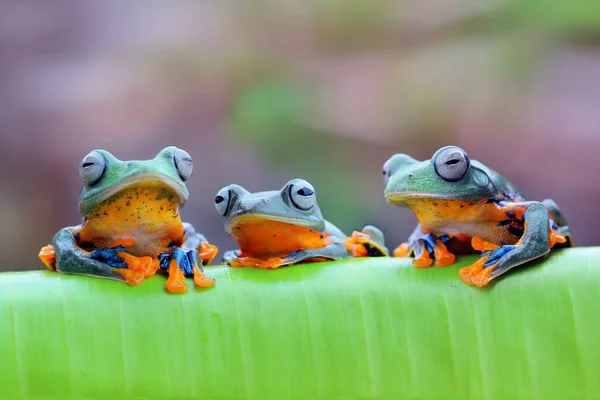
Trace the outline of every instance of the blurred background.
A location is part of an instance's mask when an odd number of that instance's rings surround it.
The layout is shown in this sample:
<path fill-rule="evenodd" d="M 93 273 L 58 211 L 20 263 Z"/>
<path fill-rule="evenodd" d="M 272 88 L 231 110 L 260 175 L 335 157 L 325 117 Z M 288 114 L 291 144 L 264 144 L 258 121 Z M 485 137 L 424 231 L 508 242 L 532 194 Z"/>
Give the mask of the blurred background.
<path fill-rule="evenodd" d="M 149 159 L 166 145 L 176 145 L 191 153 L 196 167 L 188 185 L 192 195 L 182 215 L 224 251 L 236 245 L 223 231 L 223 221 L 212 205 L 217 190 L 233 182 L 253 191 L 278 189 L 294 176 L 312 181 L 325 217 L 347 232 L 372 222 L 385 230 L 390 248 L 405 240 L 417 221 L 409 210 L 387 206 L 382 195 L 381 164 L 395 152 L 405 152 L 419 159 L 427 159 L 442 145 L 455 144 L 514 182 L 530 199 L 554 198 L 568 219 L 577 245 L 600 244 L 598 200 L 600 196 L 597 155 L 600 149 L 600 2 L 529 0 L 377 0 L 307 0 L 293 3 L 279 0 L 189 1 L 55 0 L 34 2 L 4 2 L 0 16 L 0 266 L 0 270 L 42 269 L 37 253 L 61 227 L 78 224 L 79 162 L 91 149 L 105 148 L 121 159 Z"/>

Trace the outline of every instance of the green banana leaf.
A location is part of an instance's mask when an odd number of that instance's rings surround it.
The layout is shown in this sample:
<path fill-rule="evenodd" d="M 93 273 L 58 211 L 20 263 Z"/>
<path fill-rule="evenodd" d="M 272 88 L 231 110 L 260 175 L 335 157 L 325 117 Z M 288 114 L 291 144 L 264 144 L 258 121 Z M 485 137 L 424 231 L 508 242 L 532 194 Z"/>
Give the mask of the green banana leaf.
<path fill-rule="evenodd" d="M 513 270 L 482 289 L 465 286 L 456 275 L 459 267 L 474 262 L 474 256 L 461 257 L 456 266 L 421 269 L 412 267 L 409 259 L 364 259 L 332 263 L 306 264 L 276 270 L 232 269 L 219 266 L 207 268 L 207 273 L 218 280 L 214 289 L 191 289 L 185 296 L 164 293 L 165 276 L 157 276 L 134 288 L 115 281 L 64 275 L 49 271 L 0 274 L 0 399 L 153 399 L 194 398 L 217 399 L 349 399 L 380 398 L 495 399 L 600 398 L 600 248 L 578 248 L 554 251 L 546 260 Z"/>

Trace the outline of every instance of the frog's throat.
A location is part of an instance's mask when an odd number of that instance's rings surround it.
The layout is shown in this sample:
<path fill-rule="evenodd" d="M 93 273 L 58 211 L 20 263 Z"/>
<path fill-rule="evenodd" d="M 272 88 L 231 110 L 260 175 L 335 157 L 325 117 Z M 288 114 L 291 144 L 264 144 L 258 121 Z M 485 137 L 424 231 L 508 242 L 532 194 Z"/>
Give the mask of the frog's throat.
<path fill-rule="evenodd" d="M 167 176 L 152 174 L 140 174 L 124 180 L 120 183 L 106 190 L 101 191 L 91 196 L 83 198 L 80 202 L 80 213 L 83 215 L 87 214 L 92 209 L 111 197 L 122 191 L 133 187 L 140 186 L 154 187 L 159 186 L 165 186 L 170 189 L 177 195 L 179 205 L 183 206 L 187 200 L 188 196 L 187 190 L 183 184 Z"/>
<path fill-rule="evenodd" d="M 410 192 L 387 192 L 385 195 L 386 201 L 391 204 L 398 205 L 406 205 L 411 203 L 411 201 L 420 200 L 475 200 L 479 198 L 472 193 L 467 192 L 459 193 L 453 193 L 452 195 L 444 194 L 433 194 Z"/>
<path fill-rule="evenodd" d="M 232 233 L 233 229 L 241 223 L 246 222 L 273 221 L 291 225 L 296 226 L 301 226 L 318 230 L 318 225 L 314 221 L 310 221 L 290 218 L 273 215 L 259 214 L 242 214 L 234 216 L 230 221 L 228 221 L 225 226 L 225 229 L 228 234 Z"/>

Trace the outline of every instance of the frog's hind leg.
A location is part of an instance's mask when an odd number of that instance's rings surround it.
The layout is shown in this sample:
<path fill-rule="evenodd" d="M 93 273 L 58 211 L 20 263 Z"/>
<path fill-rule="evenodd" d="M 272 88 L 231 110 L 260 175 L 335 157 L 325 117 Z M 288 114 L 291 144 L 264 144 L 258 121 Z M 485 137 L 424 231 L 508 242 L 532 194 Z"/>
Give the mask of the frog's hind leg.
<path fill-rule="evenodd" d="M 57 271 L 68 274 L 83 275 L 106 278 L 115 280 L 124 281 L 132 285 L 140 284 L 144 277 L 143 273 L 139 273 L 130 271 L 127 262 L 119 253 L 124 252 L 126 248 L 119 246 L 111 249 L 107 248 L 100 249 L 89 252 L 84 250 L 77 245 L 76 234 L 78 227 L 62 228 L 55 236 L 52 247 L 54 252 L 55 261 L 54 265 Z"/>
<path fill-rule="evenodd" d="M 289 254 L 281 259 L 281 266 L 290 265 L 313 259 L 334 261 L 349 258 L 350 254 L 341 240 L 334 237 L 329 237 L 328 239 L 329 243 L 323 248 L 319 249 L 302 249 Z"/>
<path fill-rule="evenodd" d="M 499 246 L 485 241 L 479 238 L 473 238 L 472 245 L 477 250 L 483 251 L 482 255 L 473 265 L 461 269 L 458 274 L 466 284 L 481 287 L 485 286 L 494 278 L 514 267 L 543 256 L 550 251 L 549 240 L 550 222 L 546 208 L 541 202 L 528 202 L 520 204 L 525 207 L 524 222 L 524 232 L 520 240 L 513 245 L 503 245 Z"/>
<path fill-rule="evenodd" d="M 566 240 L 557 242 L 558 245 L 554 247 L 573 247 L 573 241 L 571 232 L 567 222 L 559 208 L 557 204 L 551 199 L 546 199 L 542 202 L 547 209 L 551 218 L 555 224 L 552 229 L 557 232 Z"/>
<path fill-rule="evenodd" d="M 344 239 L 343 242 L 346 248 L 353 257 L 381 257 L 389 255 L 389 251 L 385 245 L 385 236 L 381 230 L 371 225 L 366 225 L 361 232 L 357 231 L 353 232 L 352 236 Z"/>

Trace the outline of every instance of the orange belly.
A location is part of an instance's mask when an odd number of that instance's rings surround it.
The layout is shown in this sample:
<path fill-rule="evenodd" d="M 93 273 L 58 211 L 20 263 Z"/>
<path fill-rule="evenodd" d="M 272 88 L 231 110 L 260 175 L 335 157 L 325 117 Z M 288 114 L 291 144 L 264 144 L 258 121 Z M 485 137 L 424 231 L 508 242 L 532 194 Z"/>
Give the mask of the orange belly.
<path fill-rule="evenodd" d="M 524 208 L 516 204 L 508 203 L 505 207 L 500 207 L 484 199 L 477 202 L 457 200 L 421 199 L 410 201 L 409 206 L 417 217 L 424 233 L 433 232 L 437 234 L 446 234 L 452 237 L 459 235 L 478 236 L 489 242 L 497 244 L 514 244 L 521 237 L 512 234 L 504 222 L 513 219 L 515 224 L 522 226 L 521 219 Z M 515 212 L 513 218 L 508 217 L 507 211 Z"/>
<path fill-rule="evenodd" d="M 161 187 L 150 187 L 128 188 L 116 194 L 93 209 L 87 217 L 79 232 L 79 241 L 83 247 L 101 248 L 111 246 L 113 242 L 120 239 L 129 243 L 126 247 L 131 255 L 156 257 L 167 250 L 171 244 L 182 244 L 184 231 L 183 226 L 179 213 L 179 205 L 176 197 Z"/>
<path fill-rule="evenodd" d="M 246 217 L 235 224 L 232 228 L 231 235 L 237 242 L 240 250 L 243 256 L 249 256 L 262 259 L 267 259 L 285 256 L 295 251 L 302 249 L 318 249 L 326 246 L 326 236 L 314 229 L 276 221 L 267 220 L 257 217 Z"/>

